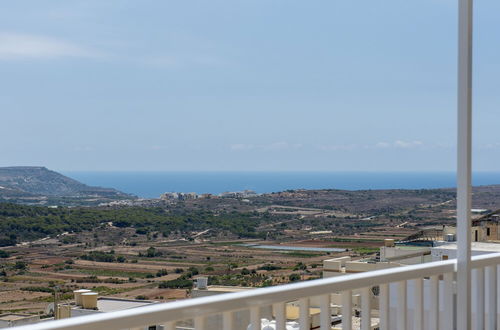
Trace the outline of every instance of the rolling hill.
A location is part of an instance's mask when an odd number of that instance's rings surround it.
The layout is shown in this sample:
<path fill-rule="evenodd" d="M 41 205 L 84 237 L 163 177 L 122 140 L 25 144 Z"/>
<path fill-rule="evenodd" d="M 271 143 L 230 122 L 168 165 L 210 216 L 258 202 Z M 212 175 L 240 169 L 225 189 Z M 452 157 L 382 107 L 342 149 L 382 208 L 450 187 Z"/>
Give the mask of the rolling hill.
<path fill-rule="evenodd" d="M 120 199 L 131 199 L 135 197 L 121 192 L 115 189 L 89 186 L 61 174 L 43 167 L 27 166 L 17 166 L 13 167 L 0 167 L 0 201 L 7 201 L 19 203 L 40 204 L 70 205 L 73 203 L 79 205 L 89 203 L 94 204 L 98 202 L 103 202 Z"/>

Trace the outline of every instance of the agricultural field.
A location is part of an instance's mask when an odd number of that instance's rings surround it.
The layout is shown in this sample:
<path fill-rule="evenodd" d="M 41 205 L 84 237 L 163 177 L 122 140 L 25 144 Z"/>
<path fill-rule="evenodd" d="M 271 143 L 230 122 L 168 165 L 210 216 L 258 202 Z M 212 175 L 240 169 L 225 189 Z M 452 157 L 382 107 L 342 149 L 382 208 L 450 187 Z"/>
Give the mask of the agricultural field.
<path fill-rule="evenodd" d="M 419 234 L 425 229 L 454 223 L 454 194 L 450 189 L 429 190 L 387 190 L 381 191 L 297 190 L 261 195 L 250 198 L 211 198 L 172 202 L 148 199 L 147 205 L 84 207 L 48 207 L 0 203 L 0 311 L 5 312 L 24 312 L 46 315 L 47 306 L 56 299 L 60 301 L 71 299 L 73 289 L 90 288 L 103 296 L 166 301 L 189 298 L 195 281 L 199 276 L 208 277 L 209 284 L 252 287 L 262 287 L 322 277 L 322 261 L 333 257 L 349 255 L 355 258 L 375 257 L 384 239 L 404 240 Z M 493 209 L 500 208 L 500 188 L 496 186 L 474 188 L 473 207 Z"/>
<path fill-rule="evenodd" d="M 0 260 L 1 270 L 0 278 L 2 282 L 1 289 L 0 309 L 4 312 L 23 312 L 45 314 L 47 306 L 53 301 L 55 291 L 59 301 L 72 299 L 72 290 L 84 288 L 91 289 L 104 296 L 167 301 L 189 298 L 194 279 L 200 276 L 208 276 L 209 284 L 254 287 L 260 287 L 316 278 L 320 278 L 322 271 L 322 261 L 330 257 L 356 253 L 355 251 L 339 252 L 321 252 L 299 251 L 303 244 L 314 247 L 319 244 L 297 243 L 298 251 L 263 250 L 241 245 L 245 243 L 258 244 L 279 244 L 282 242 L 247 239 L 214 242 L 201 240 L 194 241 L 180 240 L 142 240 L 130 233 L 130 239 L 127 243 L 106 245 L 101 243 L 114 237 L 119 233 L 119 237 L 127 237 L 127 230 L 116 228 L 109 228 L 105 232 L 79 234 L 77 242 L 70 244 L 62 244 L 64 238 L 39 241 L 28 244 L 5 248 Z M 325 241 L 322 246 L 328 247 L 335 246 L 334 242 Z"/>

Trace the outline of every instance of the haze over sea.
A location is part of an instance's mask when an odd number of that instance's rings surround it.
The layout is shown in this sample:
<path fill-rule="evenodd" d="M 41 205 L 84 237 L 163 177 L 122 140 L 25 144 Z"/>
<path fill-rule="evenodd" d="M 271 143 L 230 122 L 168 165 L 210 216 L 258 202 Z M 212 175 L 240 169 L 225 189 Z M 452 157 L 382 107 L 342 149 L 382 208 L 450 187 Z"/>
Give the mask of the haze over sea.
<path fill-rule="evenodd" d="M 238 191 L 249 189 L 261 193 L 275 192 L 290 189 L 338 189 L 353 190 L 376 189 L 418 189 L 455 187 L 455 173 L 451 172 L 68 172 L 64 172 L 64 174 L 86 184 L 95 186 L 110 187 L 145 198 L 156 198 L 165 192 L 189 192 L 218 194 L 227 191 Z M 500 184 L 500 172 L 476 172 L 473 176 L 473 185 L 481 185 Z"/>

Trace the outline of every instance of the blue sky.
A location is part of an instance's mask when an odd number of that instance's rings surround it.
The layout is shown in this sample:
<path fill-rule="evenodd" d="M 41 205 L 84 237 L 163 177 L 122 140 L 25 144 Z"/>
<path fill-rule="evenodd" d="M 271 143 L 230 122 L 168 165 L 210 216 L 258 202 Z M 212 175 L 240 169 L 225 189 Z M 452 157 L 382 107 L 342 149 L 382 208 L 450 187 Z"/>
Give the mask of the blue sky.
<path fill-rule="evenodd" d="M 255 0 L 241 1 L 73 1 L 17 0 L 5 3 L 0 14 L 0 105 L 3 120 L 0 132 L 0 165 L 43 165 L 56 170 L 356 170 L 378 171 L 453 170 L 455 165 L 456 53 L 456 1 L 446 0 L 330 1 Z M 499 170 L 500 74 L 500 2 L 491 0 L 476 1 L 475 23 L 474 166 L 476 170 Z"/>

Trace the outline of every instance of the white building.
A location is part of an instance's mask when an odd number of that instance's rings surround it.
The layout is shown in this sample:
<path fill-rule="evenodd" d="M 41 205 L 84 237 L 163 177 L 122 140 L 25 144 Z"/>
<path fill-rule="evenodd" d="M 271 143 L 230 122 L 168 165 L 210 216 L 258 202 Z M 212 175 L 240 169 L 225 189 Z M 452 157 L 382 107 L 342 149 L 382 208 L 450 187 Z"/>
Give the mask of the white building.
<path fill-rule="evenodd" d="M 436 246 L 432 247 L 431 250 L 432 261 L 446 260 L 451 259 L 457 259 L 457 242 L 436 242 Z M 494 253 L 500 253 L 500 243 L 478 242 L 471 242 L 471 255 L 476 256 Z"/>
<path fill-rule="evenodd" d="M 40 317 L 38 315 L 34 315 L 18 313 L 7 313 L 3 314 L 0 314 L 0 328 L 6 328 L 37 323 L 40 321 Z"/>

